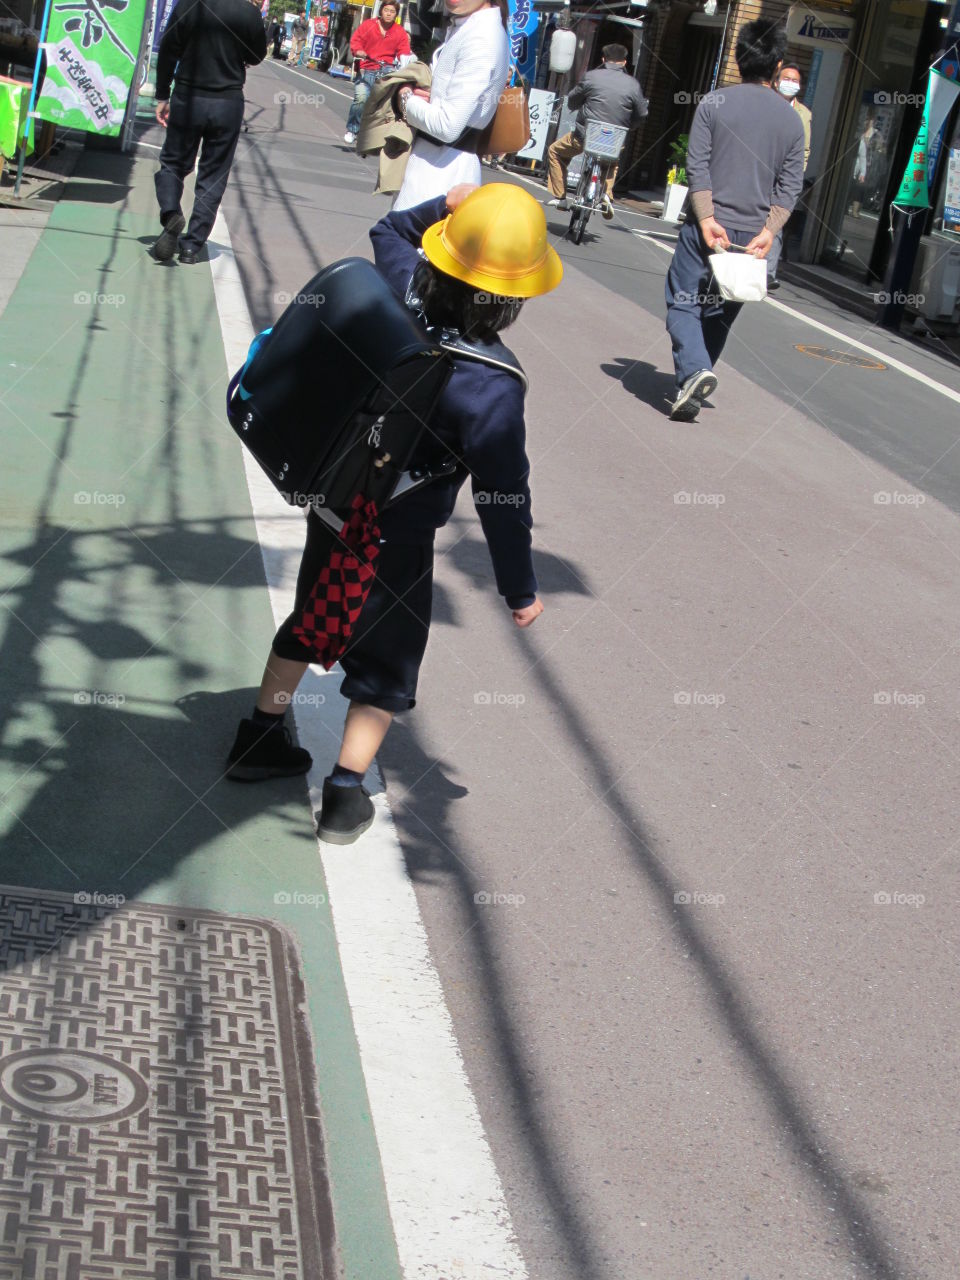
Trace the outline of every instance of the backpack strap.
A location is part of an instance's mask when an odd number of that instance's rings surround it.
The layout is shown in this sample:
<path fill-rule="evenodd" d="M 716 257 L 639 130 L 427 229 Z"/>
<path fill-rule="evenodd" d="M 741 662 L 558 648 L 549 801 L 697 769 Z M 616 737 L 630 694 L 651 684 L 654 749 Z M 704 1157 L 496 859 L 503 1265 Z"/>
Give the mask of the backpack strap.
<path fill-rule="evenodd" d="M 514 354 L 498 339 L 483 343 L 473 343 L 465 339 L 455 330 L 442 329 L 440 333 L 440 346 L 456 359 L 465 359 L 489 365 L 512 374 L 520 380 L 525 394 L 528 388 L 528 380 L 522 367 Z"/>

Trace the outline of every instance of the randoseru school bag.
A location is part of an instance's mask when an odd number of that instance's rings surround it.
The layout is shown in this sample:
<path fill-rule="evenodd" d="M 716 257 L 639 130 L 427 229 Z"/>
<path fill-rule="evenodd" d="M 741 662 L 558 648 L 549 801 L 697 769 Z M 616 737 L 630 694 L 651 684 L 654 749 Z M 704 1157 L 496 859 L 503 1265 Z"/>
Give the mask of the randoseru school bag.
<path fill-rule="evenodd" d="M 243 367 L 233 376 L 227 394 L 227 415 L 232 428 L 288 503 L 312 508 L 336 526 L 347 517 L 358 494 L 381 510 L 400 492 L 433 478 L 431 473 L 411 475 L 405 469 L 452 370 L 450 358 L 398 298 L 373 265 L 363 258 L 346 258 L 323 269 L 294 298 L 273 327 L 256 337 Z"/>

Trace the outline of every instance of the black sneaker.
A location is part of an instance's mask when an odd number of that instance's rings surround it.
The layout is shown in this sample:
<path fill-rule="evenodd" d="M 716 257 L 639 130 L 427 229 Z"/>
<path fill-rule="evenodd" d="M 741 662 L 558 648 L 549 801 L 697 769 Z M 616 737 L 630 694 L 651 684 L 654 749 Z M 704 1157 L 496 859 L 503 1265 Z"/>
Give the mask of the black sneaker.
<path fill-rule="evenodd" d="M 776 276 L 768 277 L 767 288 L 768 293 L 773 292 L 779 289 L 781 284 L 780 280 Z"/>
<path fill-rule="evenodd" d="M 199 259 L 200 251 L 191 249 L 182 249 L 179 254 L 179 263 L 185 265 L 193 265 L 198 263 Z"/>
<path fill-rule="evenodd" d="M 715 389 L 718 383 L 717 376 L 708 370 L 700 370 L 688 378 L 683 384 L 670 410 L 669 416 L 672 421 L 693 421 L 698 416 L 702 403 Z"/>
<path fill-rule="evenodd" d="M 335 785 L 329 777 L 324 780 L 321 811 L 317 816 L 317 833 L 320 839 L 332 844 L 343 845 L 353 843 L 372 825 L 375 813 L 374 805 L 366 789 L 360 785 L 348 786 Z"/>
<path fill-rule="evenodd" d="M 161 262 L 166 262 L 172 259 L 176 251 L 180 234 L 187 223 L 182 213 L 175 213 L 170 216 L 164 225 L 163 230 L 151 249 L 152 257 Z"/>
<path fill-rule="evenodd" d="M 253 782 L 278 777 L 296 776 L 307 772 L 312 764 L 312 758 L 306 750 L 293 744 L 289 730 L 284 726 L 277 728 L 266 728 L 250 719 L 242 719 L 238 727 L 237 735 L 228 757 L 227 778 L 234 781 Z"/>

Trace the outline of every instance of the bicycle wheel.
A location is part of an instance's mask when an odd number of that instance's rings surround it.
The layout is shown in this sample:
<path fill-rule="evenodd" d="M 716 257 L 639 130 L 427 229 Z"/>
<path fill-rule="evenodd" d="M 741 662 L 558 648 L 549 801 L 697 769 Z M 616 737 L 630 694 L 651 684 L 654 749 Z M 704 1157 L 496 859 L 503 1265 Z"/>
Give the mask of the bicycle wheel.
<path fill-rule="evenodd" d="M 570 235 L 574 243 L 579 245 L 582 241 L 586 226 L 589 219 L 589 211 L 586 209 L 578 209 L 571 220 Z"/>

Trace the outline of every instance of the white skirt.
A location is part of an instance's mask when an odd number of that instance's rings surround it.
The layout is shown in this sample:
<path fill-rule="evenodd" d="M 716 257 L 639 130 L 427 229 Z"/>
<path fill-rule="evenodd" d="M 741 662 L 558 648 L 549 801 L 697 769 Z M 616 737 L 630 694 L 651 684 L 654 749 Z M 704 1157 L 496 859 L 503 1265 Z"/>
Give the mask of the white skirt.
<path fill-rule="evenodd" d="M 403 182 L 392 207 L 397 210 L 407 209 L 446 193 L 453 187 L 462 183 L 481 184 L 481 167 L 479 157 L 472 153 L 431 141 L 422 135 L 417 135 L 406 165 Z"/>

